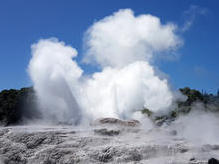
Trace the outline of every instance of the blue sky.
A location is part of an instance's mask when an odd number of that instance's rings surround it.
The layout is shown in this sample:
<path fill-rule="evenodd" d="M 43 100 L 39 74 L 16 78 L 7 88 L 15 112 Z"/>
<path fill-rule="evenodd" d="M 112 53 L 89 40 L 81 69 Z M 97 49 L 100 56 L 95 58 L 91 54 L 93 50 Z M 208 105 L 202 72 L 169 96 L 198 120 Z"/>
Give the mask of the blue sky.
<path fill-rule="evenodd" d="M 209 92 L 215 92 L 219 87 L 219 57 L 218 53 L 219 49 L 219 36 L 218 32 L 219 28 L 219 1 L 217 0 L 139 0 L 62 0 L 39 0 L 35 1 L 31 0 L 21 0 L 17 1 L 11 0 L 0 0 L 0 89 L 19 88 L 31 85 L 26 69 L 31 56 L 30 49 L 31 44 L 42 38 L 56 37 L 77 49 L 79 53 L 79 61 L 82 53 L 82 42 L 83 34 L 86 30 L 93 22 L 111 14 L 119 9 L 130 8 L 134 11 L 136 15 L 149 13 L 160 18 L 162 23 L 172 22 L 183 28 L 184 23 L 191 20 L 193 24 L 185 31 L 180 34 L 184 41 L 184 45 L 176 52 L 180 57 L 176 59 L 168 61 L 160 61 L 157 66 L 164 72 L 169 75 L 170 82 L 174 88 L 189 86 L 193 88 L 205 90 Z M 90 72 L 89 67 L 82 65 L 86 72 Z M 192 6 L 195 6 L 195 10 L 191 11 Z M 205 10 L 204 14 L 200 12 Z"/>

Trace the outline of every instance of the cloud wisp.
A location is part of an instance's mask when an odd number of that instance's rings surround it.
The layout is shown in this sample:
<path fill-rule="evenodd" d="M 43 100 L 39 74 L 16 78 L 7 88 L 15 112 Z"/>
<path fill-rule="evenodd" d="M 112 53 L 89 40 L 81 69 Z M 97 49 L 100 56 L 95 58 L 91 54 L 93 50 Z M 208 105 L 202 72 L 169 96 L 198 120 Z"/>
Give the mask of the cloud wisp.
<path fill-rule="evenodd" d="M 205 8 L 201 8 L 200 6 L 192 5 L 191 5 L 188 10 L 185 11 L 183 15 L 185 17 L 186 21 L 185 20 L 184 24 L 181 29 L 182 31 L 183 32 L 188 31 L 190 29 L 194 22 L 197 17 L 197 16 L 206 15 L 208 12 L 209 11 Z"/>

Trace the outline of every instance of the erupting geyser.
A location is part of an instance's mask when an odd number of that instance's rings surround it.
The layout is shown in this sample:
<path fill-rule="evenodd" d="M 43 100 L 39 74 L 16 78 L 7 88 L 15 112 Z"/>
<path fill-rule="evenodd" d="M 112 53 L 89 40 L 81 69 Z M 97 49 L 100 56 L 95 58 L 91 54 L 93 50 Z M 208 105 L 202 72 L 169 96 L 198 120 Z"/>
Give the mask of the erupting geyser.
<path fill-rule="evenodd" d="M 78 56 L 76 49 L 66 45 L 54 38 L 50 39 L 43 39 L 32 45 L 32 58 L 29 65 L 28 70 L 38 97 L 40 110 L 45 119 L 60 122 L 64 122 L 77 123 L 81 120 L 88 119 L 95 119 L 101 117 L 132 118 L 134 112 L 145 107 L 154 111 L 165 110 L 173 103 L 174 96 L 168 85 L 168 81 L 164 78 L 159 77 L 153 66 L 153 60 L 163 53 L 161 52 L 174 50 L 180 46 L 182 42 L 175 32 L 177 27 L 173 24 L 161 24 L 159 18 L 151 15 L 140 15 L 136 17 L 130 9 L 120 10 L 112 15 L 94 23 L 86 32 L 84 42 L 86 48 L 83 58 L 83 63 L 92 64 L 102 69 L 101 72 L 97 72 L 90 75 L 84 75 L 82 69 L 74 59 Z"/>

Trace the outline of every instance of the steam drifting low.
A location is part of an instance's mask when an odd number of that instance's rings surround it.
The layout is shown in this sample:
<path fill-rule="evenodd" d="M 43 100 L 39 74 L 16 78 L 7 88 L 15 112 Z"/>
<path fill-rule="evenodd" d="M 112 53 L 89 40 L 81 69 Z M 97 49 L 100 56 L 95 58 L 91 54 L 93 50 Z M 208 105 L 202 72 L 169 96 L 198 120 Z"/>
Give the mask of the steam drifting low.
<path fill-rule="evenodd" d="M 167 110 L 174 101 L 174 94 L 169 87 L 167 79 L 160 77 L 155 70 L 153 63 L 164 52 L 169 52 L 178 48 L 182 43 L 180 37 L 176 34 L 177 26 L 170 23 L 163 25 L 157 17 L 150 15 L 143 15 L 135 16 L 131 9 L 121 10 L 95 23 L 86 31 L 84 41 L 85 53 L 83 57 L 83 62 L 101 68 L 101 71 L 88 75 L 84 74 L 82 69 L 75 60 L 77 56 L 77 50 L 54 38 L 40 40 L 39 42 L 32 45 L 32 58 L 29 64 L 28 71 L 33 82 L 37 95 L 41 112 L 45 119 L 54 121 L 63 122 L 77 123 L 84 120 L 95 119 L 101 117 L 113 117 L 125 119 L 132 118 L 136 111 L 145 107 L 153 111 Z"/>

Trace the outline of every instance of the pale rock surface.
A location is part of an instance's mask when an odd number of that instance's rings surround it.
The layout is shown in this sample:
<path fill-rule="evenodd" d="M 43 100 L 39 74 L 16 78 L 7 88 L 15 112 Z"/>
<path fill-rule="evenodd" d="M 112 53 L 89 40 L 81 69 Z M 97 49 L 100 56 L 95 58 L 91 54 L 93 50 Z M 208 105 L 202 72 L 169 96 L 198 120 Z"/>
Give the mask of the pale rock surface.
<path fill-rule="evenodd" d="M 83 164 L 92 163 L 133 163 L 166 164 L 207 164 L 209 158 L 219 158 L 219 145 L 196 145 L 179 136 L 176 132 L 167 128 L 155 127 L 147 131 L 141 126 L 139 122 L 135 122 L 137 126 L 129 125 L 125 122 L 120 120 L 108 120 L 104 119 L 104 122 L 109 122 L 102 124 L 100 120 L 98 120 L 93 124 L 85 127 L 61 126 L 24 126 L 4 127 L 0 128 L 0 164 L 68 164 L 79 163 Z M 97 124 L 98 121 L 101 124 Z"/>

